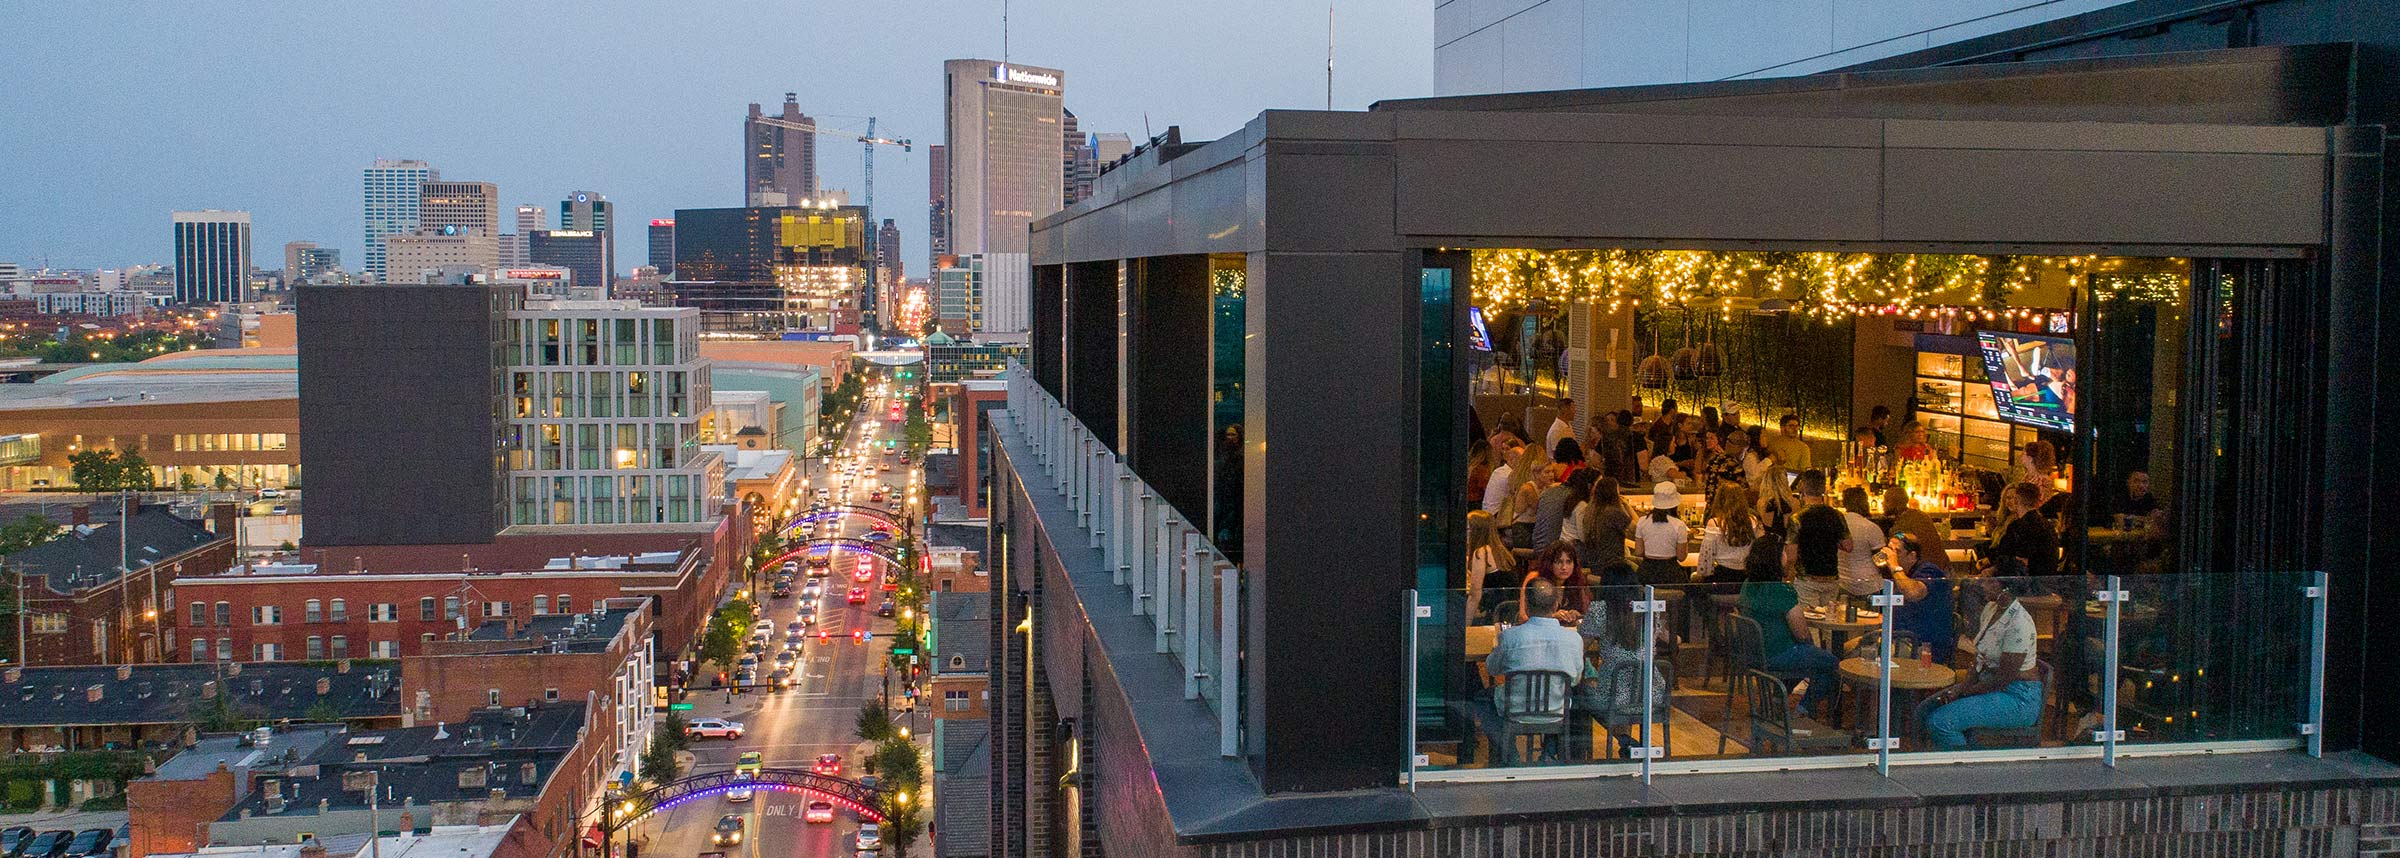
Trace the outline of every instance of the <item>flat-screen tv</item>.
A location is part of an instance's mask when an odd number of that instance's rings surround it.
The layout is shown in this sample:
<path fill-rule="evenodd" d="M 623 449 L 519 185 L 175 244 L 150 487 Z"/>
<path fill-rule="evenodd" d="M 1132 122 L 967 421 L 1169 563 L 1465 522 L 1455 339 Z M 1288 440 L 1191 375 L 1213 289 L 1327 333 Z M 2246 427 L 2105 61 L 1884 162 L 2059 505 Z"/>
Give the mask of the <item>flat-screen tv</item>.
<path fill-rule="evenodd" d="M 2065 338 L 1985 330 L 1977 334 L 1986 374 L 1992 387 L 1996 409 L 2002 419 L 2020 425 L 2072 432 L 2077 403 L 2077 373 L 2073 340 Z"/>
<path fill-rule="evenodd" d="M 1492 351 L 1492 341 L 1481 308 L 1470 306 L 1469 311 L 1470 333 L 1470 347 L 1476 350 L 1485 351 Z"/>

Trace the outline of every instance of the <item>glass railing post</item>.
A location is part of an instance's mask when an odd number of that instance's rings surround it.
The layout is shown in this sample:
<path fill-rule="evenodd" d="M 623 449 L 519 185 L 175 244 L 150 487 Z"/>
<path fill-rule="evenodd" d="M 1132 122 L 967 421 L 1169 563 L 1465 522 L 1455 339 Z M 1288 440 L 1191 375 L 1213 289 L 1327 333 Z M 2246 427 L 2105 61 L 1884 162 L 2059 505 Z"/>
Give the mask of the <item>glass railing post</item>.
<path fill-rule="evenodd" d="M 1200 695 L 1200 682 L 1205 672 L 1198 668 L 1202 664 L 1201 641 L 1201 580 L 1203 573 L 1203 541 L 1200 533 L 1187 529 L 1183 534 L 1183 560 L 1184 582 L 1180 595 L 1184 621 L 1181 627 L 1185 630 L 1178 642 L 1184 657 L 1185 699 L 1198 699 Z"/>
<path fill-rule="evenodd" d="M 1122 467 L 1111 461 L 1104 460 L 1101 479 L 1102 521 L 1098 528 L 1103 565 L 1118 586 L 1124 583 L 1118 566 L 1120 541 L 1117 537 L 1122 528 L 1121 482 L 1117 476 Z"/>
<path fill-rule="evenodd" d="M 1155 652 L 1162 654 L 1171 653 L 1171 637 L 1174 633 L 1173 620 L 1176 616 L 1171 587 L 1177 542 L 1171 520 L 1172 508 L 1162 500 L 1154 505 L 1154 548 L 1152 615 L 1155 629 Z"/>
<path fill-rule="evenodd" d="M 1087 539 L 1088 547 L 1095 549 L 1101 548 L 1106 529 L 1106 505 L 1104 494 L 1110 483 L 1102 477 L 1106 471 L 1109 454 L 1107 450 L 1096 444 L 1086 471 L 1086 507 L 1090 514 L 1091 525 Z"/>
<path fill-rule="evenodd" d="M 1404 783 L 1411 792 L 1415 791 L 1417 769 L 1430 761 L 1419 751 L 1417 713 L 1419 689 L 1419 661 L 1422 655 L 1418 637 L 1421 623 L 1432 616 L 1433 609 L 1420 600 L 1418 590 L 1411 588 L 1406 591 L 1404 605 L 1406 652 L 1406 692 L 1404 698 L 1404 721 L 1406 733 Z M 1228 701 L 1225 708 L 1232 709 L 1232 704 Z"/>
<path fill-rule="evenodd" d="M 2326 643 L 2328 621 L 2329 575 L 2321 570 L 2314 573 L 2312 584 L 2304 590 L 2311 603 L 2312 627 L 2310 659 L 2310 684 L 2308 704 L 2308 722 L 2300 727 L 2306 739 L 2307 751 L 2311 757 L 2322 757 L 2322 747 Z"/>
<path fill-rule="evenodd" d="M 1153 610 L 1156 596 L 1150 585 L 1151 553 L 1155 544 L 1155 530 L 1151 527 L 1153 496 L 1144 488 L 1133 498 L 1131 511 L 1133 520 L 1128 529 L 1128 550 L 1127 557 L 1131 564 L 1126 577 L 1132 588 L 1134 615 L 1142 615 Z"/>
<path fill-rule="evenodd" d="M 1869 740 L 1869 745 L 1877 754 L 1878 773 L 1888 777 L 1891 752 L 1896 748 L 1898 743 L 1891 730 L 1891 715 L 1892 695 L 1891 670 L 1894 664 L 1894 630 L 1898 611 L 1904 600 L 1895 593 L 1894 583 L 1887 578 L 1883 583 L 1882 591 L 1869 599 L 1882 612 L 1883 630 L 1880 637 L 1877 691 L 1878 697 L 1878 721 L 1876 735 Z"/>
<path fill-rule="evenodd" d="M 1652 735 L 1652 719 L 1655 712 L 1655 690 L 1657 634 L 1657 617 L 1665 611 L 1665 602 L 1658 599 L 1654 585 L 1644 585 L 1642 599 L 1637 607 L 1642 619 L 1641 674 L 1638 680 L 1642 689 L 1639 740 L 1641 746 L 1632 750 L 1633 756 L 1640 761 L 1642 781 L 1646 785 L 1651 784 L 1653 756 L 1663 756 L 1663 750 L 1654 745 Z"/>
<path fill-rule="evenodd" d="M 1120 586 L 1127 584 L 1139 547 L 1139 489 L 1136 478 L 1121 464 L 1116 475 L 1118 486 L 1113 502 L 1117 507 L 1117 525 L 1110 543 L 1115 549 L 1110 562 L 1114 572 L 1114 582 Z"/>
<path fill-rule="evenodd" d="M 1217 682 L 1221 756 L 1229 759 L 1240 755 L 1239 617 L 1240 568 L 1229 563 L 1220 564 L 1218 583 Z M 1410 706 L 1414 703 L 1415 670 L 1408 670 L 1411 685 Z M 1413 741 L 1414 717 L 1409 722 Z M 1412 622 L 1411 630 L 1412 642 L 1414 631 Z"/>
<path fill-rule="evenodd" d="M 2107 576 L 2103 591 L 2095 595 L 2103 607 L 2103 643 L 2102 722 L 2092 739 L 2102 745 L 2103 765 L 2114 768 L 2117 744 L 2124 739 L 2124 731 L 2119 728 L 2118 688 L 2122 681 L 2120 674 L 2122 653 L 2120 646 L 2122 611 L 2128 596 L 2118 576 Z"/>

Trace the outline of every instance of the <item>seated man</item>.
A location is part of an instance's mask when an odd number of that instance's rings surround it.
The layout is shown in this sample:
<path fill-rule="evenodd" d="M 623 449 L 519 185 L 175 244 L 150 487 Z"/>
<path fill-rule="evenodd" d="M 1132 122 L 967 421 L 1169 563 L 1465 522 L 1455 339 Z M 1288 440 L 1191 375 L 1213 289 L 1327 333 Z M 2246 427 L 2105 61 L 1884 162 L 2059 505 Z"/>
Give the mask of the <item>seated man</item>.
<path fill-rule="evenodd" d="M 1956 640 L 1953 628 L 1951 586 L 1942 567 L 1926 559 L 1916 535 L 1900 531 L 1887 540 L 1885 550 L 1895 591 L 1905 602 L 1894 612 L 1889 623 L 1896 632 L 1910 634 L 1931 651 L 1934 663 L 1947 665 L 1952 657 Z"/>
<path fill-rule="evenodd" d="M 1986 600 L 1975 642 L 1975 666 L 1964 680 L 1928 697 L 1918 711 L 1935 746 L 1943 751 L 1969 748 L 1965 731 L 1976 728 L 2024 728 L 2038 723 L 2043 696 L 2036 659 L 2036 625 L 2019 600 L 2031 587 L 2029 579 L 1986 576 L 1977 580 Z"/>
<path fill-rule="evenodd" d="M 1562 595 L 1558 586 L 1547 578 L 1537 577 L 1525 584 L 1522 608 L 1527 621 L 1502 630 L 1483 664 L 1488 677 L 1495 685 L 1492 703 L 1500 716 L 1549 715 L 1565 717 L 1569 690 L 1563 685 L 1553 688 L 1543 707 L 1536 707 L 1537 684 L 1530 682 L 1507 682 L 1512 674 L 1538 671 L 1565 674 L 1570 684 L 1585 673 L 1583 638 L 1573 629 L 1562 626 L 1555 616 Z"/>

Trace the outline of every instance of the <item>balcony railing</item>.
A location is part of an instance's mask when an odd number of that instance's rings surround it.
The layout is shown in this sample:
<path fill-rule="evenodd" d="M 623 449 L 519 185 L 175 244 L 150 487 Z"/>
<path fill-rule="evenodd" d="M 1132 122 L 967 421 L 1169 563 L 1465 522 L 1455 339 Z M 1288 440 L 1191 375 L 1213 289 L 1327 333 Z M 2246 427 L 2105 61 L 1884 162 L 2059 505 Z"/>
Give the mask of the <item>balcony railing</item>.
<path fill-rule="evenodd" d="M 2291 750 L 2322 754 L 2327 578 L 2319 572 L 2017 578 L 1953 576 L 1947 600 L 1909 602 L 1887 581 L 1882 593 L 1792 615 L 1790 591 L 1779 600 L 1732 585 L 1594 587 L 1575 598 L 1584 613 L 1608 618 L 1579 628 L 1585 656 L 1573 680 L 1496 677 L 1486 669 L 1486 656 L 1520 620 L 1518 592 L 1410 591 L 1407 610 L 1414 663 L 1408 705 L 1407 783 L 1510 779 L 1837 767 L 1987 760 L 2088 758 L 2113 767 L 2120 756 Z M 2036 630 L 2038 689 L 2015 687 L 2015 723 L 1959 729 L 1964 711 L 1939 719 L 1924 699 L 1967 677 L 1976 661 L 1984 604 L 2024 606 Z M 1941 601 L 1959 652 L 1936 654 L 1910 631 Z M 1822 691 L 1818 708 L 1799 708 L 1802 681 Z M 1784 656 L 1777 637 L 1820 649 Z M 2010 711 L 2008 700 L 1987 700 L 1981 712 Z M 1897 612 L 1906 618 L 1885 635 L 1885 620 Z"/>
<path fill-rule="evenodd" d="M 1182 670 L 1185 698 L 1204 701 L 1218 717 L 1220 754 L 1229 758 L 1239 756 L 1241 747 L 1240 572 L 1198 528 L 1132 471 L 1085 424 L 1012 362 L 1005 374 L 1008 395 L 1006 427 L 1033 449 L 1035 461 L 1017 467 L 1028 488 L 1044 482 L 1063 497 L 1117 585 L 1129 589 L 1135 613 L 1148 617 L 1155 631 L 1155 653 L 1172 655 Z"/>

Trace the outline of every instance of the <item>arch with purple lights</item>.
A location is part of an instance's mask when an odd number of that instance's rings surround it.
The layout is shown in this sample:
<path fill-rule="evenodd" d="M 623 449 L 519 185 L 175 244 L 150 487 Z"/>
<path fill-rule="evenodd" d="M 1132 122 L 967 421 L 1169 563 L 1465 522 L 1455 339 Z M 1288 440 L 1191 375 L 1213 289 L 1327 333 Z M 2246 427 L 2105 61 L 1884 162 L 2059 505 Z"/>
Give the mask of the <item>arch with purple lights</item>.
<path fill-rule="evenodd" d="M 790 560 L 811 554 L 831 554 L 838 551 L 849 551 L 877 557 L 894 564 L 900 563 L 898 548 L 885 543 L 846 538 L 813 540 L 761 564 L 758 568 L 762 570 L 771 570 Z"/>
<path fill-rule="evenodd" d="M 786 526 L 784 533 L 786 537 L 800 528 L 825 521 L 853 515 L 875 520 L 895 529 L 901 528 L 901 519 L 888 511 L 865 506 L 849 505 L 820 506 L 794 519 Z"/>
<path fill-rule="evenodd" d="M 720 795 L 739 789 L 791 793 L 825 801 L 856 814 L 864 821 L 882 823 L 885 819 L 880 806 L 880 790 L 851 780 L 806 770 L 768 768 L 746 776 L 730 770 L 699 774 L 652 787 L 642 792 L 612 798 L 598 827 L 605 833 L 613 834 L 657 812 L 667 810 L 692 801 Z"/>

